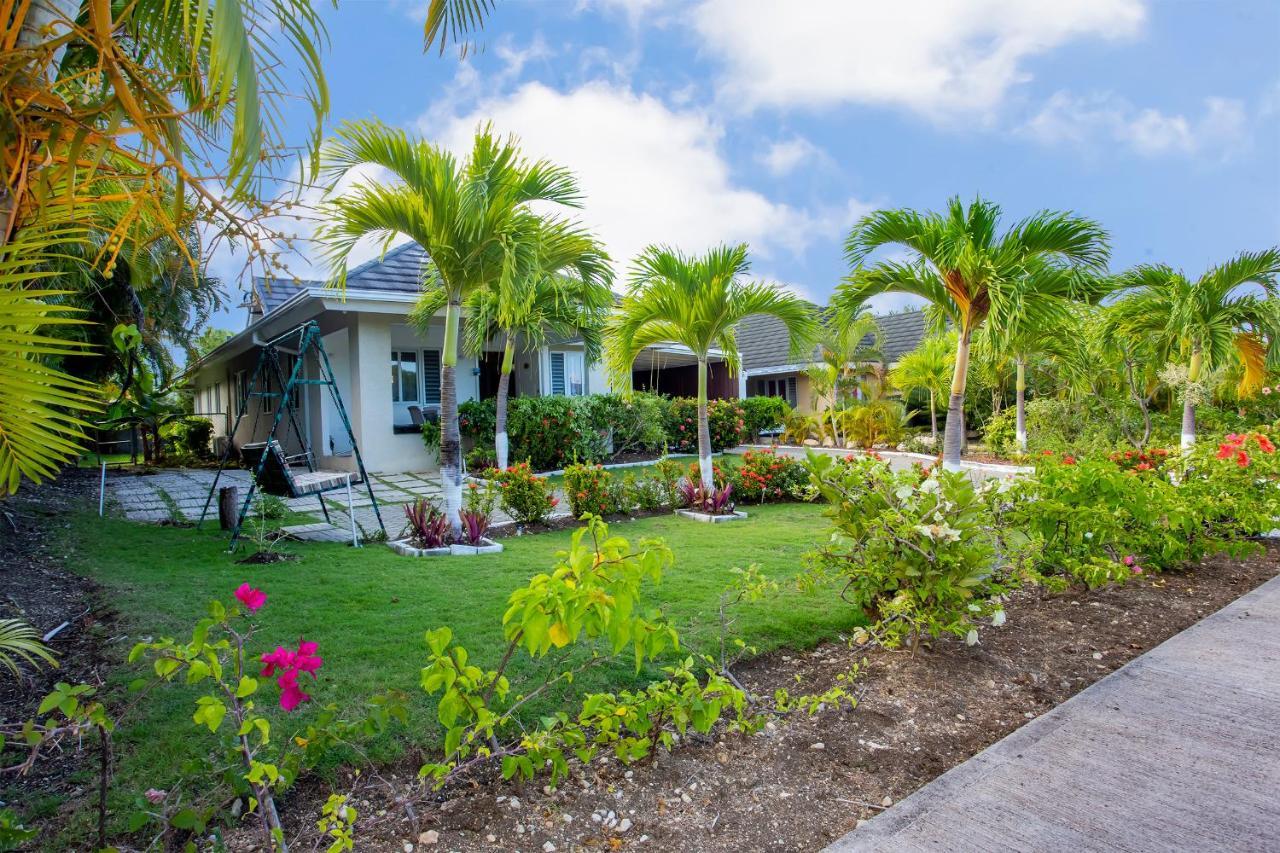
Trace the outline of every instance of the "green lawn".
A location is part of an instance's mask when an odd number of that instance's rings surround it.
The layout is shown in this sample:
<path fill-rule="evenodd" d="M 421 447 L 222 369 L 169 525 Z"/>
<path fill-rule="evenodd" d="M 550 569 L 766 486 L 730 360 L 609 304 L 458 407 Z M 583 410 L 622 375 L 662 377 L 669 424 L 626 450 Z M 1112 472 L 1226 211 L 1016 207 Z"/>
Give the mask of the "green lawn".
<path fill-rule="evenodd" d="M 418 686 L 426 630 L 448 624 L 481 666 L 495 666 L 502 647 L 500 620 L 508 593 L 553 564 L 556 551 L 568 546 L 569 531 L 506 539 L 504 554 L 472 558 L 402 558 L 381 545 L 355 550 L 346 546 L 308 543 L 289 546 L 299 561 L 266 565 L 239 565 L 225 550 L 225 540 L 215 532 L 142 525 L 81 515 L 70 528 L 66 551 L 70 567 L 96 579 L 119 616 L 113 634 L 128 634 L 113 648 L 122 658 L 134 642 L 146 636 L 184 636 L 212 597 L 226 598 L 241 581 L 263 588 L 269 596 L 253 646 L 262 650 L 296 642 L 300 635 L 317 642 L 325 662 L 312 706 L 334 701 L 347 708 L 386 688 L 400 688 L 412 697 L 411 726 L 371 746 L 378 757 L 393 758 L 407 741 L 430 746 L 437 739 L 433 707 Z M 784 582 L 800 571 L 803 554 L 826 536 L 819 506 L 781 505 L 748 508 L 751 518 L 741 523 L 706 525 L 666 515 L 613 525 L 613 532 L 630 538 L 663 537 L 675 552 L 676 564 L 654 591 L 653 603 L 661 606 L 679 629 L 686 651 L 712 651 L 718 642 L 717 604 L 732 567 L 758 563 L 766 574 Z M 144 717 L 126 722 L 118 736 L 122 744 L 118 789 L 162 787 L 185 755 L 205 741 L 191 724 L 194 691 L 180 684 L 157 689 Z M 805 647 L 855 626 L 857 617 L 827 589 L 805 594 L 784 583 L 780 598 L 741 606 L 737 614 L 736 632 L 762 651 L 782 646 Z M 593 670 L 569 688 L 578 692 L 631 685 L 653 673 L 636 674 L 625 662 Z M 533 669 L 520 654 L 511 669 L 513 682 Z M 119 684 L 138 676 L 138 671 L 122 665 L 116 672 Z"/>

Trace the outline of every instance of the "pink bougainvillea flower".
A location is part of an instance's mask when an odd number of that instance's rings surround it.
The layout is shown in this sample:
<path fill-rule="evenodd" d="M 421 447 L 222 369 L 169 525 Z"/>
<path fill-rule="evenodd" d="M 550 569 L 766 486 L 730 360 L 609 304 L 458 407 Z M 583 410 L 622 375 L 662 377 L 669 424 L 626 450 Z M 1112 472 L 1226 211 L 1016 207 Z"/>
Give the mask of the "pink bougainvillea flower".
<path fill-rule="evenodd" d="M 264 677 L 272 677 L 277 669 L 284 671 L 292 668 L 294 661 L 294 653 L 279 645 L 273 652 L 262 654 L 261 659 L 264 667 L 260 674 Z"/>
<path fill-rule="evenodd" d="M 1139 566 L 1136 565 L 1131 567 L 1131 572 L 1136 575 L 1139 575 L 1143 573 L 1143 569 Z"/>
<path fill-rule="evenodd" d="M 309 701 L 311 697 L 297 685 L 297 670 L 292 670 L 281 675 L 277 682 L 281 688 L 280 703 L 281 708 L 286 711 L 293 711 L 301 702 Z"/>
<path fill-rule="evenodd" d="M 167 798 L 167 791 L 160 789 L 150 788 L 145 792 L 144 796 L 151 804 L 160 804 Z"/>
<path fill-rule="evenodd" d="M 1133 555 L 1126 555 L 1123 559 L 1123 564 L 1128 567 L 1133 567 L 1135 563 L 1135 559 Z"/>
<path fill-rule="evenodd" d="M 241 584 L 235 591 L 234 596 L 238 600 L 251 612 L 256 611 L 264 605 L 266 600 L 266 595 L 261 589 L 253 588 L 246 582 Z"/>
<path fill-rule="evenodd" d="M 300 638 L 297 649 L 291 650 L 279 646 L 272 652 L 263 654 L 261 659 L 265 666 L 260 674 L 264 677 L 270 677 L 277 674 L 277 684 L 281 691 L 280 704 L 284 710 L 291 711 L 303 702 L 308 701 L 311 697 L 300 688 L 297 682 L 299 673 L 309 673 L 315 679 L 315 673 L 323 664 L 323 659 L 316 654 L 318 647 L 317 643 Z"/>

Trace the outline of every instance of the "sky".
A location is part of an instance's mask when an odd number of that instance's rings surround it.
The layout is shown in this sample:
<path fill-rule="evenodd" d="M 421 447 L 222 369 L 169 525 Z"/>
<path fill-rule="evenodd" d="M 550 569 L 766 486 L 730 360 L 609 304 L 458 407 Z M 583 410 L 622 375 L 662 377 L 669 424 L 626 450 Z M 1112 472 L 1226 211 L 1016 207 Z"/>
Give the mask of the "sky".
<path fill-rule="evenodd" d="M 1002 205 L 1008 223 L 1042 209 L 1071 210 L 1100 221 L 1112 236 L 1112 269 L 1160 261 L 1196 274 L 1241 252 L 1280 244 L 1280 3 L 1275 0 L 898 0 L 887 2 L 820 0 L 499 0 L 471 57 L 422 51 L 426 0 L 344 0 L 336 10 L 323 3 L 330 42 L 323 61 L 333 100 L 328 128 L 347 120 L 378 118 L 463 153 L 481 121 L 518 136 L 529 156 L 548 158 L 575 171 L 586 195 L 579 218 L 603 240 L 622 275 L 630 258 L 653 242 L 695 253 L 722 242 L 750 244 L 753 276 L 779 283 L 821 304 L 848 271 L 841 250 L 856 219 L 882 206 L 939 209 L 949 197 L 981 195 Z M 290 265 L 302 277 L 324 277 L 314 252 L 304 250 Z M 231 282 L 237 262 L 220 252 L 210 269 Z M 906 307 L 907 298 L 885 294 L 872 303 L 880 311 Z M 237 330 L 244 312 L 233 307 L 212 324 Z M 293 119 L 303 140 L 307 121 L 301 106 Z M 362 246 L 357 261 L 377 254 Z"/>

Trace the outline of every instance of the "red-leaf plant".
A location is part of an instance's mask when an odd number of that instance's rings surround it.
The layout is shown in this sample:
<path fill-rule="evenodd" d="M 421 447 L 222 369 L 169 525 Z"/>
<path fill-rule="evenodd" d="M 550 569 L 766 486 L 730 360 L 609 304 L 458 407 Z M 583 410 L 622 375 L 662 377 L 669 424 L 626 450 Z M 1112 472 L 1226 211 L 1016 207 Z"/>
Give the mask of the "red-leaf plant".
<path fill-rule="evenodd" d="M 706 490 L 701 483 L 686 478 L 681 481 L 678 487 L 682 504 L 691 509 L 711 515 L 726 515 L 734 512 L 735 504 L 731 499 L 733 488 L 732 483 L 724 483 L 718 487 Z"/>
<path fill-rule="evenodd" d="M 462 532 L 465 543 L 472 546 L 480 546 L 488 530 L 490 521 L 488 515 L 482 511 L 470 509 L 462 509 L 459 514 L 462 526 Z"/>
<path fill-rule="evenodd" d="M 427 548 L 439 548 L 448 544 L 449 525 L 446 516 L 431 502 L 423 497 L 403 506 L 411 542 L 418 547 Z"/>

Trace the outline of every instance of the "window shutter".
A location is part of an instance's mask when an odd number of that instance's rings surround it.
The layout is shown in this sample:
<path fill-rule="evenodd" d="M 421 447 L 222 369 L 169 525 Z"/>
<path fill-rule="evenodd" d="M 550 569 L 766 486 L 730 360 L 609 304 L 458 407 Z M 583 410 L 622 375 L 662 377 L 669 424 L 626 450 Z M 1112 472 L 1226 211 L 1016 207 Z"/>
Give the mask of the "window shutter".
<path fill-rule="evenodd" d="M 786 400 L 793 408 L 796 404 L 797 398 L 797 381 L 795 376 L 789 376 L 786 381 Z"/>
<path fill-rule="evenodd" d="M 551 395 L 565 395 L 565 358 L 564 353 L 554 352 L 550 354 L 551 382 Z"/>
<path fill-rule="evenodd" d="M 441 356 L 440 350 L 423 350 L 423 369 L 424 405 L 440 406 Z"/>

